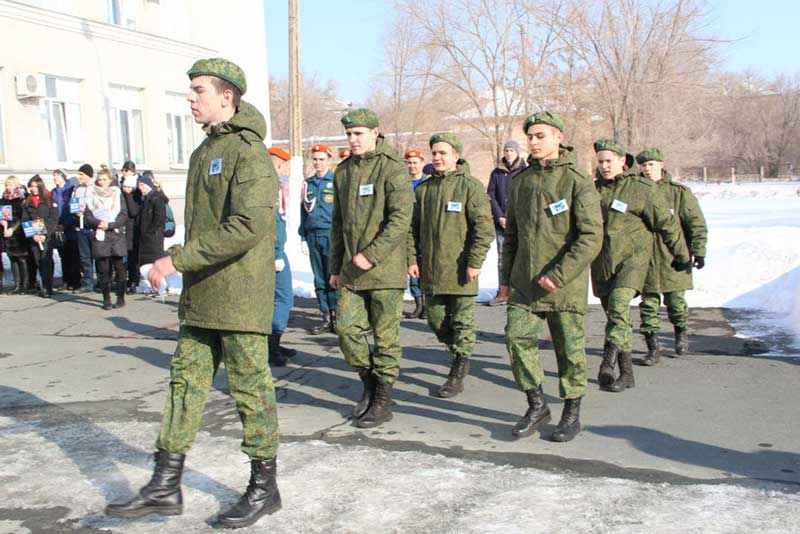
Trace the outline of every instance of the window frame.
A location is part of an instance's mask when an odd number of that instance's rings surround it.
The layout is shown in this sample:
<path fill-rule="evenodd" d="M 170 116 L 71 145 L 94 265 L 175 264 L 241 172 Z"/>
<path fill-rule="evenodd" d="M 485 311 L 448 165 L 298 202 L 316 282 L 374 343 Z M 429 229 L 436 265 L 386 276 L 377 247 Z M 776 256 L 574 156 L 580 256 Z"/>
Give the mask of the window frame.
<path fill-rule="evenodd" d="M 137 166 L 147 166 L 148 152 L 145 139 L 146 121 L 144 92 L 143 88 L 111 83 L 109 87 L 108 105 L 111 149 L 111 165 L 121 167 L 126 160 L 134 161 Z M 127 114 L 127 129 L 126 136 L 123 136 L 122 127 L 122 113 Z M 129 149 L 129 153 L 126 158 L 123 137 L 127 137 Z M 133 119 L 138 111 L 139 117 L 139 132 L 135 131 L 137 122 Z"/>
<path fill-rule="evenodd" d="M 41 115 L 45 122 L 48 130 L 48 140 L 51 160 L 57 167 L 67 167 L 84 161 L 85 139 L 83 129 L 83 117 L 80 94 L 82 80 L 67 77 L 45 74 L 46 95 L 41 100 L 40 105 Z M 60 104 L 60 111 L 64 136 L 63 142 L 65 159 L 59 159 L 59 150 L 54 134 L 54 104 Z M 59 95 L 59 82 L 74 84 L 74 94 Z M 69 135 L 73 125 L 76 129 L 75 137 Z M 47 95 L 52 84 L 54 96 Z M 77 117 L 71 113 L 77 109 Z M 77 125 L 72 119 L 77 119 Z"/>

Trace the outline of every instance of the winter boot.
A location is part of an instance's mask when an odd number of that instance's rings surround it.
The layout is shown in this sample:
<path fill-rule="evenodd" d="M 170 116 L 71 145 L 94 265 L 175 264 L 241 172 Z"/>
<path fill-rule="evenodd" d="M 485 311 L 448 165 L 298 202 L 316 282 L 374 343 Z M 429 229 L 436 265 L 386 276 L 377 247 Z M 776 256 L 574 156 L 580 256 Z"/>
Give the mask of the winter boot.
<path fill-rule="evenodd" d="M 423 312 L 424 304 L 424 300 L 422 296 L 418 297 L 414 297 L 415 305 L 415 309 L 410 312 L 403 312 L 403 316 L 408 319 L 415 318 L 420 318 Z"/>
<path fill-rule="evenodd" d="M 15 281 L 18 280 L 18 284 L 16 284 L 14 294 L 27 294 L 29 280 L 28 277 L 29 273 L 26 259 L 18 259 L 15 263 L 17 267 L 18 277 Z"/>
<path fill-rule="evenodd" d="M 116 293 L 116 301 L 113 306 L 113 308 L 118 309 L 123 307 L 126 305 L 125 298 L 125 285 L 120 283 L 117 288 Z"/>
<path fill-rule="evenodd" d="M 352 412 L 352 418 L 357 419 L 364 415 L 370 406 L 374 395 L 377 381 L 370 368 L 359 368 L 358 374 L 363 384 L 363 390 L 361 399 L 355 405 Z"/>
<path fill-rule="evenodd" d="M 282 505 L 280 495 L 276 481 L 277 464 L 275 458 L 268 460 L 251 460 L 251 477 L 246 491 L 236 504 L 218 516 L 219 523 L 226 527 L 237 528 L 249 526 L 255 523 L 264 515 L 271 514 L 281 509 Z"/>
<path fill-rule="evenodd" d="M 20 267 L 17 261 L 12 258 L 11 262 L 12 274 L 14 282 L 14 286 L 10 293 L 15 294 L 21 294 L 22 292 L 21 288 L 22 288 L 20 273 Z"/>
<path fill-rule="evenodd" d="M 581 428 L 579 417 L 580 415 L 580 406 L 582 397 L 574 399 L 565 399 L 560 422 L 551 436 L 551 440 L 557 442 L 564 442 L 571 441 L 580 432 Z"/>
<path fill-rule="evenodd" d="M 611 341 L 606 341 L 604 348 L 604 352 L 598 375 L 598 382 L 601 387 L 610 385 L 615 381 L 614 371 L 615 361 L 617 358 L 620 351 L 618 347 Z"/>
<path fill-rule="evenodd" d="M 464 388 L 463 381 L 469 371 L 469 362 L 467 358 L 463 357 L 455 357 L 452 363 L 448 377 L 444 384 L 440 387 L 437 393 L 437 397 L 446 398 L 453 397 L 462 392 Z"/>
<path fill-rule="evenodd" d="M 280 348 L 280 343 L 281 333 L 273 333 L 268 335 L 268 362 L 270 366 L 281 367 L 286 366 L 287 362 L 286 358 Z"/>
<path fill-rule="evenodd" d="M 149 483 L 141 489 L 138 495 L 128 502 L 108 505 L 105 511 L 106 515 L 125 518 L 134 518 L 153 513 L 165 516 L 172 515 L 180 515 L 182 511 L 182 496 L 180 485 L 185 455 L 159 450 L 154 455 L 156 463 L 153 475 Z"/>
<path fill-rule="evenodd" d="M 288 359 L 293 357 L 296 356 L 297 352 L 295 349 L 279 345 L 278 349 L 285 358 Z"/>
<path fill-rule="evenodd" d="M 645 334 L 645 341 L 648 349 L 647 353 L 642 362 L 642 365 L 648 366 L 652 366 L 658 363 L 660 358 L 660 344 L 656 334 Z"/>
<path fill-rule="evenodd" d="M 361 428 L 370 428 L 378 426 L 385 422 L 390 421 L 393 417 L 391 409 L 392 384 L 376 378 L 375 381 L 375 389 L 372 402 L 367 410 L 358 421 L 357 426 Z"/>
<path fill-rule="evenodd" d="M 336 328 L 336 312 L 334 311 L 329 312 L 330 329 L 330 333 L 336 334 L 335 326 Z"/>
<path fill-rule="evenodd" d="M 331 313 L 327 313 L 327 314 L 323 312 L 323 319 L 321 323 L 307 331 L 312 335 L 318 335 L 324 333 L 330 332 L 332 328 L 331 317 Z"/>
<path fill-rule="evenodd" d="M 632 360 L 630 352 L 620 352 L 618 356 L 618 362 L 620 369 L 620 376 L 610 385 L 601 387 L 602 390 L 613 392 L 621 392 L 628 388 L 634 388 L 635 384 L 633 372 Z"/>
<path fill-rule="evenodd" d="M 103 299 L 102 310 L 111 310 L 113 306 L 112 305 L 110 295 L 110 288 L 108 284 L 102 286 L 101 290 L 102 290 Z"/>
<path fill-rule="evenodd" d="M 491 299 L 488 303 L 489 306 L 493 307 L 498 306 L 502 306 L 507 304 L 508 299 L 507 295 L 506 297 L 501 296 L 499 291 L 498 291 L 494 298 Z"/>
<path fill-rule="evenodd" d="M 675 340 L 675 354 L 679 356 L 685 355 L 688 350 L 689 344 L 688 335 L 688 331 L 686 327 L 682 327 L 674 326 Z"/>
<path fill-rule="evenodd" d="M 530 436 L 542 426 L 551 420 L 551 415 L 540 384 L 540 386 L 526 391 L 529 408 L 512 430 L 512 434 L 516 437 L 523 437 Z"/>

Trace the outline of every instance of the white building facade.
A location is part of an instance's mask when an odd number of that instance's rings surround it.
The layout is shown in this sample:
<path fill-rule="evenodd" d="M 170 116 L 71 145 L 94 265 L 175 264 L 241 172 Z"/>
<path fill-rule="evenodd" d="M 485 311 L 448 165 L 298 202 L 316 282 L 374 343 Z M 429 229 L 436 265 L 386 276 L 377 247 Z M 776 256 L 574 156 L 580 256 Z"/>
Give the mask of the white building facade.
<path fill-rule="evenodd" d="M 244 98 L 269 117 L 269 102 L 264 0 L 193 1 L 189 0 L 0 0 L 0 176 L 15 174 L 24 182 L 35 172 L 49 179 L 52 168 L 63 168 L 71 176 L 83 162 L 98 168 L 102 162 L 118 170 L 127 159 L 135 162 L 138 170 L 149 169 L 160 179 L 175 183 L 172 192 L 182 194 L 182 185 L 191 152 L 203 138 L 203 132 L 193 121 L 186 98 L 189 83 L 186 72 L 197 58 L 225 57 L 239 64 L 247 74 L 248 90 Z"/>

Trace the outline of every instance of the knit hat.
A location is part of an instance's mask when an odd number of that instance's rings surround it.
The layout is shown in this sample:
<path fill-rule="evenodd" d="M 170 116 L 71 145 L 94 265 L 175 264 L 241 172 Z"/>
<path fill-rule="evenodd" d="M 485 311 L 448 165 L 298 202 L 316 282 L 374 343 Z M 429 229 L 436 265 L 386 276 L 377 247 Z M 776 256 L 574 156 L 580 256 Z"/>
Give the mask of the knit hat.
<path fill-rule="evenodd" d="M 648 161 L 655 161 L 664 162 L 664 156 L 661 150 L 656 147 L 651 147 L 642 151 L 636 156 L 636 160 L 638 164 L 643 164 Z"/>
<path fill-rule="evenodd" d="M 145 184 L 152 189 L 154 188 L 154 184 L 151 175 L 143 175 L 138 178 L 138 183 L 141 184 Z"/>
<path fill-rule="evenodd" d="M 530 126 L 537 124 L 544 124 L 552 126 L 563 132 L 564 128 L 564 123 L 562 118 L 558 115 L 549 111 L 542 111 L 530 115 L 524 122 L 523 130 L 526 134 Z"/>
<path fill-rule="evenodd" d="M 90 164 L 86 163 L 79 167 L 79 172 L 84 174 L 91 178 L 94 174 L 94 172 L 93 168 Z"/>
<path fill-rule="evenodd" d="M 429 146 L 432 148 L 435 143 L 444 142 L 450 144 L 458 153 L 462 153 L 463 147 L 460 141 L 456 135 L 452 133 L 448 132 L 442 132 L 434 134 L 430 139 Z"/>
<path fill-rule="evenodd" d="M 512 140 L 508 140 L 503 146 L 503 150 L 510 148 L 514 150 L 519 154 L 521 152 L 520 147 L 520 146 L 516 141 Z"/>

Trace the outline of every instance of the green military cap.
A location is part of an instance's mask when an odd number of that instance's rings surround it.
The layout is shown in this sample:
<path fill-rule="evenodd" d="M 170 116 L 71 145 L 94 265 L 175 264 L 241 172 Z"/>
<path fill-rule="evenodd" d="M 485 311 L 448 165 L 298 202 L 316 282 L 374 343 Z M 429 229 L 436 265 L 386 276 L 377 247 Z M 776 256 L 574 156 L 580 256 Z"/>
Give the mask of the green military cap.
<path fill-rule="evenodd" d="M 430 139 L 429 146 L 432 148 L 435 143 L 444 142 L 450 144 L 458 153 L 462 153 L 463 147 L 460 141 L 456 135 L 452 133 L 448 132 L 442 132 L 434 134 Z"/>
<path fill-rule="evenodd" d="M 527 118 L 524 123 L 523 131 L 527 133 L 529 127 L 536 124 L 544 124 L 552 126 L 563 132 L 564 130 L 564 120 L 558 115 L 549 111 L 542 111 L 534 113 Z"/>
<path fill-rule="evenodd" d="M 342 117 L 341 122 L 345 129 L 356 127 L 360 127 L 375 128 L 379 127 L 379 121 L 377 115 L 371 110 L 364 108 L 358 108 L 348 112 Z"/>
<path fill-rule="evenodd" d="M 614 152 L 622 156 L 626 156 L 627 152 L 618 140 L 614 139 L 600 139 L 593 144 L 595 153 L 606 150 Z"/>
<path fill-rule="evenodd" d="M 643 164 L 648 161 L 655 161 L 664 162 L 664 156 L 661 150 L 656 147 L 652 147 L 643 150 L 636 156 L 636 160 L 638 164 Z"/>
<path fill-rule="evenodd" d="M 227 81 L 236 87 L 244 94 L 247 87 L 245 75 L 241 68 L 231 61 L 221 58 L 209 58 L 197 60 L 187 72 L 188 77 L 191 79 L 198 76 L 207 75 L 217 77 Z"/>

